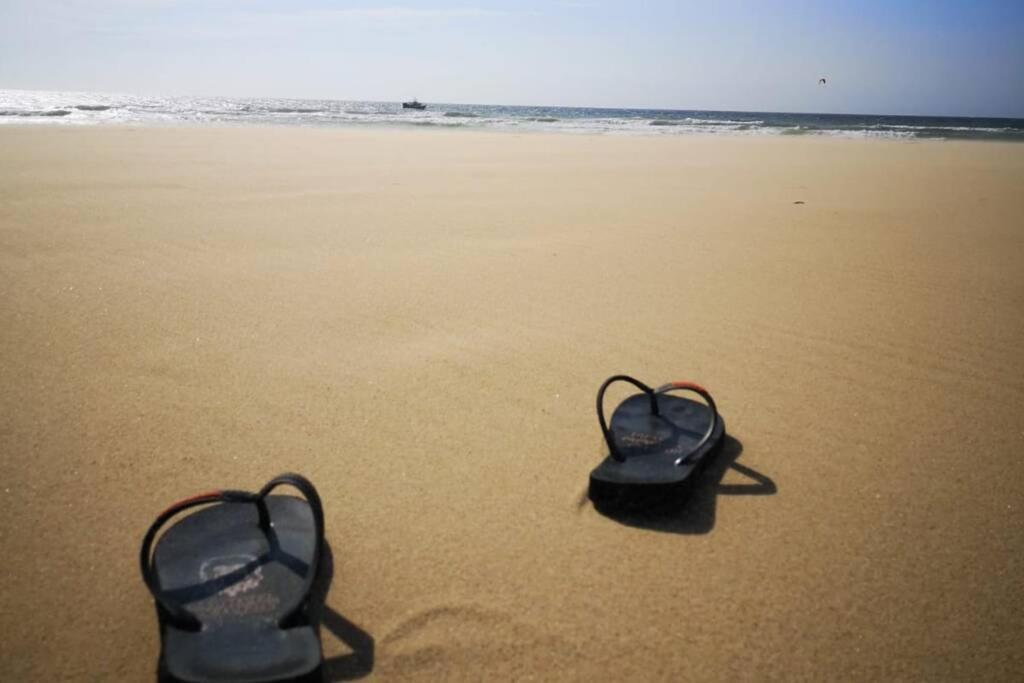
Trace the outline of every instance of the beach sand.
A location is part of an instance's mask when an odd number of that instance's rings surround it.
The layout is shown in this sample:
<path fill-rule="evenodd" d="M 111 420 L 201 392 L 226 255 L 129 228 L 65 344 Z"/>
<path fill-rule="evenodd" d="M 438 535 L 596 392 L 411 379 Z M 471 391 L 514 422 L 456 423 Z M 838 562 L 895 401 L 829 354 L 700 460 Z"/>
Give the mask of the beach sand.
<path fill-rule="evenodd" d="M 154 609 L 137 571 L 139 542 L 154 516 L 175 499 L 217 487 L 254 489 L 279 471 L 302 471 L 321 491 L 334 564 L 324 642 L 330 677 L 430 680 L 1011 679 L 1024 668 L 1024 146 L 997 143 L 765 138 L 588 136 L 430 131 L 260 128 L 84 129 L 21 126 L 0 128 L 0 442 L 0 680 L 151 681 L 159 648 Z M 677 379 L 699 380 L 713 392 L 732 438 L 683 513 L 667 518 L 608 519 L 585 502 L 588 473 L 605 454 L 593 407 L 600 381 L 623 371 L 652 384 Z M 628 393 L 622 386 L 609 394 L 609 409 Z"/>

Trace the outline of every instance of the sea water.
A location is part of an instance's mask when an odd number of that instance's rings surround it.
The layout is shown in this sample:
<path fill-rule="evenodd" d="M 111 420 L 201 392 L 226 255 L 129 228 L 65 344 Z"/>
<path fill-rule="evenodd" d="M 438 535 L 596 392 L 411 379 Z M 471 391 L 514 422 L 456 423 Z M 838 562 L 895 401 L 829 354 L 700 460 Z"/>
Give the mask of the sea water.
<path fill-rule="evenodd" d="M 459 104 L 427 102 L 427 110 L 403 109 L 400 102 L 259 98 L 171 97 L 89 93 L 0 90 L 0 124 L 27 123 L 62 125 L 123 124 L 142 125 L 237 124 L 321 126 L 378 126 L 425 127 L 620 134 L 674 135 L 689 134 L 772 135 L 814 135 L 908 139 L 982 139 L 1024 141 L 1024 119 L 716 111 Z"/>

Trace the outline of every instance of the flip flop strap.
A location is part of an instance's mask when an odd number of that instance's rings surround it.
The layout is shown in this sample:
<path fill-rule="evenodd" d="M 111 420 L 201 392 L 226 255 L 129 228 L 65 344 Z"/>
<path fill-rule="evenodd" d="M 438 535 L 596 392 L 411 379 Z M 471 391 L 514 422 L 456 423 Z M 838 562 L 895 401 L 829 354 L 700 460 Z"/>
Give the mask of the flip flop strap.
<path fill-rule="evenodd" d="M 320 560 L 324 543 L 324 515 L 321 500 L 316 489 L 308 479 L 296 473 L 285 473 L 276 477 L 266 484 L 257 495 L 263 500 L 274 488 L 283 485 L 290 485 L 299 491 L 309 503 L 313 517 L 316 539 L 310 566 L 305 578 L 302 590 L 294 604 L 283 615 L 278 622 L 279 626 L 283 627 L 304 608 L 319 570 Z"/>
<path fill-rule="evenodd" d="M 618 381 L 624 381 L 632 384 L 650 396 L 652 414 L 659 414 L 654 390 L 638 380 L 627 375 L 615 375 L 605 380 L 598 391 L 596 405 L 598 418 L 603 435 L 609 448 L 610 453 L 615 460 L 622 462 L 626 460 L 625 456 L 621 453 L 615 443 L 614 436 L 606 421 L 603 404 L 605 392 L 610 385 Z"/>
<path fill-rule="evenodd" d="M 657 399 L 657 395 L 667 393 L 671 391 L 690 391 L 699 395 L 707 402 L 712 414 L 712 418 L 707 430 L 697 445 L 688 452 L 675 460 L 674 464 L 678 466 L 684 464 L 689 457 L 700 450 L 709 440 L 717 427 L 719 417 L 716 405 L 710 393 L 704 388 L 696 383 L 681 381 L 669 383 L 653 389 L 636 379 L 626 375 L 616 375 L 609 378 L 601 385 L 597 397 L 597 412 L 602 432 L 612 457 L 619 462 L 624 462 L 626 458 L 616 445 L 613 433 L 607 423 L 604 412 L 603 402 L 605 392 L 610 385 L 618 381 L 624 381 L 632 384 L 650 396 L 651 415 L 656 416 L 660 415 Z"/>
<path fill-rule="evenodd" d="M 655 396 L 673 391 L 689 391 L 700 395 L 706 402 L 711 411 L 712 417 L 706 432 L 698 443 L 686 453 L 675 460 L 674 464 L 679 467 L 692 455 L 700 451 L 712 437 L 717 427 L 719 416 L 715 402 L 710 393 L 702 386 L 692 382 L 678 381 L 663 385 L 654 390 Z"/>
<path fill-rule="evenodd" d="M 274 478 L 257 493 L 235 490 L 216 490 L 200 494 L 174 503 L 160 514 L 147 531 L 140 550 L 140 567 L 144 582 L 156 601 L 176 625 L 187 630 L 200 630 L 201 622 L 197 616 L 182 605 L 166 597 L 160 590 L 151 558 L 152 546 L 159 530 L 171 519 L 187 509 L 213 503 L 251 503 L 257 506 L 259 527 L 266 531 L 270 529 L 272 523 L 264 500 L 271 490 L 283 484 L 290 485 L 299 490 L 309 503 L 314 519 L 316 539 L 312 563 L 307 574 L 301 599 L 285 613 L 279 622 L 285 622 L 302 608 L 317 573 L 324 536 L 324 522 L 322 505 L 316 489 L 306 478 L 294 473 L 285 473 Z"/>

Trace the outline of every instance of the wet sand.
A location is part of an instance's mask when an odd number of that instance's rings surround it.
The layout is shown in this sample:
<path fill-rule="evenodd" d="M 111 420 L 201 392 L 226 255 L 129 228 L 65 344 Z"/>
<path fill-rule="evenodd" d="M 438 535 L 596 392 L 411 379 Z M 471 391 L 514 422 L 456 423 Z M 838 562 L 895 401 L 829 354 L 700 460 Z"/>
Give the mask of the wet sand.
<path fill-rule="evenodd" d="M 0 597 L 0 677 L 4 680 L 151 680 L 158 647 L 154 610 L 136 567 L 139 541 L 154 516 L 179 497 L 218 487 L 253 489 L 283 470 L 304 472 L 322 491 L 334 568 L 324 642 L 333 680 L 366 672 L 382 679 L 826 679 L 1009 680 L 1024 667 L 1024 516 L 1024 146 L 996 143 L 492 134 L 467 132 L 201 128 L 168 129 L 8 127 L 0 129 L 0 537 L 5 552 Z M 592 403 L 601 380 L 624 371 L 651 383 L 692 378 L 712 390 L 732 436 L 685 509 L 669 517 L 611 520 L 585 502 L 587 475 L 604 453 Z"/>

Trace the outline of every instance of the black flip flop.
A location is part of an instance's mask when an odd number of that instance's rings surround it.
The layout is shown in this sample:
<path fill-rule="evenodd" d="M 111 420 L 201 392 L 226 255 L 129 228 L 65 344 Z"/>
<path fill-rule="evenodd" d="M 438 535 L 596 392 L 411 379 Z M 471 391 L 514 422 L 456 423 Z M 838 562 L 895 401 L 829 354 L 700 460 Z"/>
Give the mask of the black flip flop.
<path fill-rule="evenodd" d="M 161 636 L 160 674 L 177 681 L 248 683 L 289 680 L 309 675 L 322 665 L 320 637 L 306 614 L 311 590 L 318 571 L 324 536 L 324 520 L 320 499 L 314 486 L 302 476 L 288 473 L 274 478 L 257 493 L 228 490 L 208 492 L 176 503 L 159 515 L 144 537 L 140 554 L 142 576 L 156 603 Z M 199 506 L 207 506 L 175 522 L 153 546 L 159 528 L 181 512 Z M 305 497 L 268 494 L 280 485 L 291 485 Z"/>
<path fill-rule="evenodd" d="M 663 499 L 665 495 L 685 494 L 685 489 L 708 456 L 721 445 L 725 431 L 723 421 L 710 394 L 702 386 L 689 382 L 673 382 L 654 389 L 629 376 L 617 375 L 606 380 L 601 386 L 597 396 L 597 412 L 602 432 L 609 449 L 609 455 L 590 474 L 589 496 L 596 506 L 641 505 L 649 501 Z M 629 382 L 643 391 L 627 398 L 615 409 L 609 426 L 605 419 L 603 401 L 606 388 L 616 381 Z M 706 403 L 667 394 L 673 391 L 690 391 L 702 397 Z"/>

